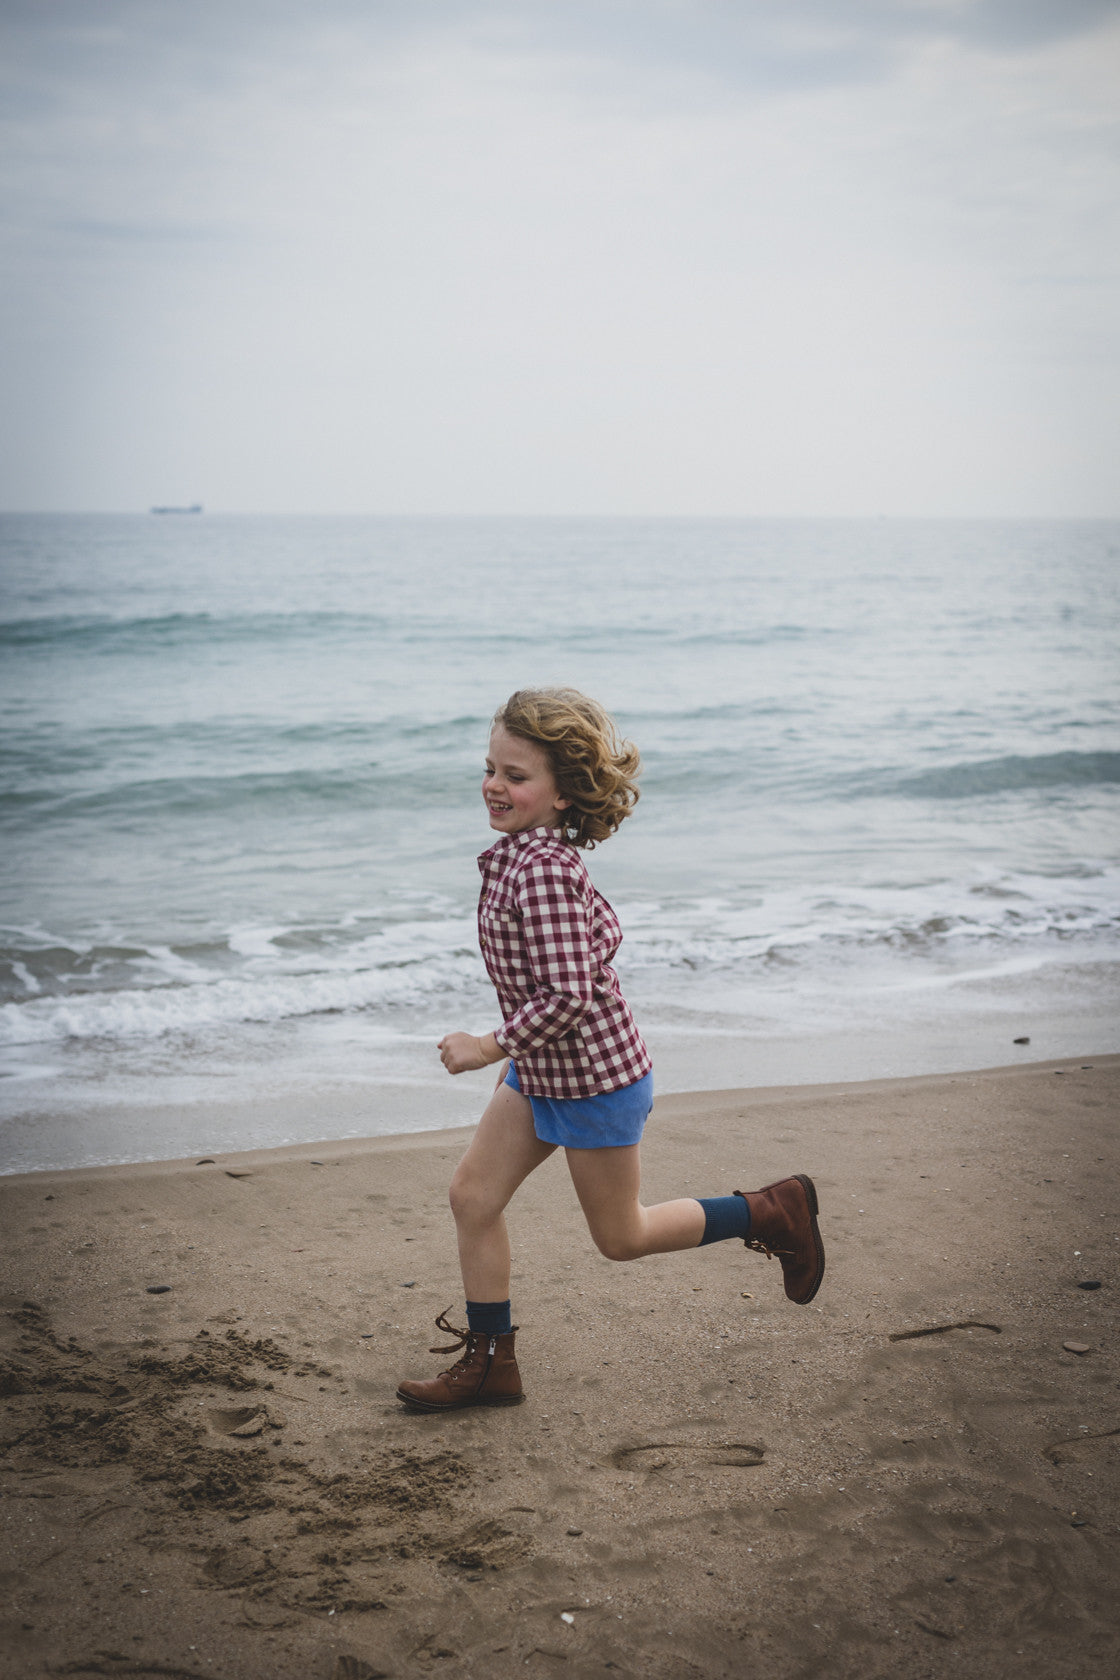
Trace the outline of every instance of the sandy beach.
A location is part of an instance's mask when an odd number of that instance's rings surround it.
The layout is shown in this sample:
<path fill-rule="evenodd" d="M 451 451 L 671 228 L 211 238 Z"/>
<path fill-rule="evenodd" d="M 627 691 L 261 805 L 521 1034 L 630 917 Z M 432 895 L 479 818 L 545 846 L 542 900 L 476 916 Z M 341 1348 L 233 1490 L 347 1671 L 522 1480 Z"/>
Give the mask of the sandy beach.
<path fill-rule="evenodd" d="M 380 1675 L 775 1676 L 1085 1676 L 1120 1661 L 1120 1401 L 1115 1331 L 1120 1235 L 1115 1212 L 1120 1055 L 876 1083 L 709 1093 L 658 1099 L 644 1149 L 645 1199 L 752 1188 L 792 1170 L 814 1175 L 829 1265 L 820 1296 L 805 1310 L 785 1301 L 777 1264 L 731 1243 L 619 1267 L 592 1249 L 561 1157 L 525 1185 L 513 1209 L 514 1304 L 527 1400 L 521 1407 L 432 1418 L 406 1413 L 393 1398 L 398 1378 L 434 1374 L 435 1315 L 462 1316 L 446 1183 L 467 1133 L 452 1132 L 0 1179 L 4 1282 L 2 1639 L 8 1676 L 103 1675 L 369 1680 Z"/>

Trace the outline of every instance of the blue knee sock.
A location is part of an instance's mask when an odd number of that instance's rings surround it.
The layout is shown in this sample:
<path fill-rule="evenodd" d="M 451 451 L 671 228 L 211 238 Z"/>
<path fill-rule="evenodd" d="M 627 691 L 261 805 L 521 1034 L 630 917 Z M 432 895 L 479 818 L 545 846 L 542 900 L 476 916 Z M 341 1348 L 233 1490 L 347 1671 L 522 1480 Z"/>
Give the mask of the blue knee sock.
<path fill-rule="evenodd" d="M 734 1238 L 747 1239 L 750 1229 L 750 1211 L 746 1198 L 738 1195 L 710 1198 L 697 1198 L 705 1216 L 705 1228 L 699 1246 Z"/>
<path fill-rule="evenodd" d="M 479 1303 L 467 1301 L 466 1306 L 469 1330 L 486 1335 L 498 1335 L 507 1333 L 512 1329 L 511 1314 L 511 1304 L 508 1299 L 502 1302 L 493 1302 Z"/>

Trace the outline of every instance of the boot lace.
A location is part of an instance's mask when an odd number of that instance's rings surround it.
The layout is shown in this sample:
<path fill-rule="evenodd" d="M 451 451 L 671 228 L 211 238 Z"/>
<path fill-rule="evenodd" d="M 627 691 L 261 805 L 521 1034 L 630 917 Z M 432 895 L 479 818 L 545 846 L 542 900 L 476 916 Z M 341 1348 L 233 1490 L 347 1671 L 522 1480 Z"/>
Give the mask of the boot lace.
<path fill-rule="evenodd" d="M 466 1349 L 461 1358 L 439 1375 L 448 1377 L 453 1383 L 466 1373 L 475 1350 L 476 1343 L 479 1339 L 478 1333 L 452 1325 L 448 1319 L 449 1307 L 436 1320 L 436 1326 L 441 1332 L 459 1338 L 449 1346 L 429 1348 L 430 1353 L 445 1354 L 457 1352 L 461 1349 Z"/>
<path fill-rule="evenodd" d="M 469 1347 L 474 1332 L 453 1326 L 448 1319 L 449 1308 L 439 1315 L 435 1321 L 436 1327 L 441 1333 L 458 1338 L 451 1346 L 430 1348 L 429 1352 L 441 1354 L 455 1352 L 464 1347 Z"/>
<path fill-rule="evenodd" d="M 744 1242 L 745 1247 L 763 1254 L 767 1258 L 773 1258 L 794 1257 L 795 1250 L 772 1249 L 764 1240 L 758 1238 L 746 1238 Z"/>

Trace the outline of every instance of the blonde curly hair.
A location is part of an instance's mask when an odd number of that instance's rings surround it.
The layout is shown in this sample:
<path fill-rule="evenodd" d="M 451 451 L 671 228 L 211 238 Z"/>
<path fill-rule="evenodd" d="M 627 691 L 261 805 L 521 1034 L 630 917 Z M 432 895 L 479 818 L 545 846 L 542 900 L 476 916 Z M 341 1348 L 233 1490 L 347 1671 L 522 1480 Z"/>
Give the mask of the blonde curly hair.
<path fill-rule="evenodd" d="M 501 725 L 512 734 L 544 749 L 560 795 L 572 801 L 563 815 L 563 832 L 575 846 L 589 850 L 615 832 L 639 799 L 640 756 L 634 744 L 620 737 L 613 719 L 600 704 L 572 687 L 554 687 L 517 690 L 494 715 L 493 723 Z"/>

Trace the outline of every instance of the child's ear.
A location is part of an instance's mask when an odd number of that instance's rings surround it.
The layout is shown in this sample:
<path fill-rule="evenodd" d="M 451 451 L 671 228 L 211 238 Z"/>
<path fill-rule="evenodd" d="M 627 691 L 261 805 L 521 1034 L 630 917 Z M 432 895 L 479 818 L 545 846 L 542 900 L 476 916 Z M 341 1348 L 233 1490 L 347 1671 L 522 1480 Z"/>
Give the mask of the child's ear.
<path fill-rule="evenodd" d="M 570 809 L 572 805 L 572 801 L 565 797 L 558 797 L 554 802 L 554 808 L 560 811 Z"/>

